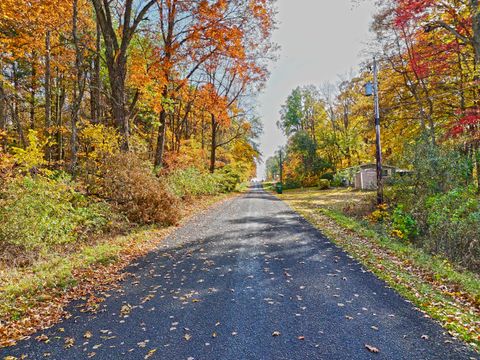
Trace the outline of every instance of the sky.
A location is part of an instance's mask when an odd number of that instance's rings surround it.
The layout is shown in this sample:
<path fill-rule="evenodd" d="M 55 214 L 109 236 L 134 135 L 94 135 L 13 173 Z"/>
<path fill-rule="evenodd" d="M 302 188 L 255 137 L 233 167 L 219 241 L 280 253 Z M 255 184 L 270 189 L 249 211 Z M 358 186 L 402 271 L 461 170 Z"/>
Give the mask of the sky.
<path fill-rule="evenodd" d="M 362 60 L 361 54 L 370 38 L 369 28 L 374 12 L 373 0 L 356 1 L 352 0 L 278 0 L 278 28 L 274 34 L 273 40 L 281 47 L 278 61 L 271 65 L 271 76 L 264 91 L 259 98 L 259 114 L 263 122 L 264 132 L 260 140 L 260 147 L 263 157 L 263 162 L 275 153 L 279 146 L 286 144 L 286 139 L 276 125 L 281 107 L 292 90 L 298 86 L 313 84 L 318 86 L 326 82 L 336 83 L 341 75 L 345 75 L 355 70 Z M 262 178 L 266 175 L 264 163 L 258 167 L 257 177 Z"/>

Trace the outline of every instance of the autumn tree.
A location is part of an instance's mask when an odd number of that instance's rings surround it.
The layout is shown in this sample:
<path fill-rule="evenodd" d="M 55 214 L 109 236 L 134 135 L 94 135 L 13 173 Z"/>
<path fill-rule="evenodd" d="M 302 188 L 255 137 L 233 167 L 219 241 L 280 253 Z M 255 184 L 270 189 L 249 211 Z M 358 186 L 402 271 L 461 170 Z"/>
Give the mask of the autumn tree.
<path fill-rule="evenodd" d="M 263 55 L 267 57 L 271 50 L 270 37 L 273 26 L 273 9 L 271 4 L 264 0 L 260 1 L 218 0 L 212 2 L 202 1 L 188 1 L 167 0 L 158 2 L 159 14 L 159 33 L 161 46 L 158 50 L 161 71 L 156 75 L 157 83 L 161 84 L 162 104 L 159 116 L 159 127 L 154 162 L 157 167 L 162 165 L 165 147 L 165 136 L 167 128 L 166 120 L 168 111 L 168 101 L 190 81 L 195 82 L 201 82 L 197 76 L 201 68 L 206 62 L 218 57 L 236 59 L 241 59 L 247 56 L 250 50 L 255 47 L 264 51 Z"/>
<path fill-rule="evenodd" d="M 127 64 L 128 52 L 131 41 L 141 22 L 144 21 L 149 11 L 155 4 L 157 0 L 142 1 L 138 11 L 139 12 L 135 12 L 133 0 L 128 0 L 116 2 L 103 1 L 99 0 L 92 0 L 98 23 L 100 27 L 105 46 L 105 57 L 109 76 L 110 92 L 110 103 L 114 120 L 122 135 L 122 150 L 129 150 L 129 135 L 130 131 L 129 122 L 129 115 L 127 107 L 126 90 Z"/>

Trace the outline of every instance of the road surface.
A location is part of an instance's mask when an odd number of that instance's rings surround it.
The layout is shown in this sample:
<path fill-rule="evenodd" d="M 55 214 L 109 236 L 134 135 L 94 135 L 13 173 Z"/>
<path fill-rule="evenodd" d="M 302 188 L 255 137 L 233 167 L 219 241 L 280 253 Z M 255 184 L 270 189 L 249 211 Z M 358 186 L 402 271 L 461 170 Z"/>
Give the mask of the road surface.
<path fill-rule="evenodd" d="M 160 248 L 126 270 L 132 274 L 101 304 L 100 311 L 95 314 L 81 312 L 73 303 L 69 310 L 74 315 L 57 326 L 39 333 L 11 348 L 0 350 L 0 357 L 28 355 L 27 359 L 89 359 L 271 359 L 468 359 L 477 357 L 461 344 L 451 339 L 439 325 L 425 317 L 410 304 L 329 241 L 281 201 L 256 187 L 247 194 L 216 206 L 206 213 L 193 219 L 165 240 Z M 48 343 L 34 340 L 40 333 L 49 337 Z M 378 349 L 378 353 L 370 352 L 365 345 Z"/>

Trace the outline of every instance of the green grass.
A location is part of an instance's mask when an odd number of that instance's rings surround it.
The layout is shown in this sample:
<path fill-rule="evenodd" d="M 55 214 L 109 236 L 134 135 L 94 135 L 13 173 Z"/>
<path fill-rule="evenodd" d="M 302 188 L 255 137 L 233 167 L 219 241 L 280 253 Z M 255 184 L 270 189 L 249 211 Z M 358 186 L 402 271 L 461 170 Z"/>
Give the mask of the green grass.
<path fill-rule="evenodd" d="M 480 279 L 477 274 L 459 269 L 441 257 L 430 255 L 412 245 L 390 237 L 360 219 L 345 215 L 342 211 L 347 204 L 350 208 L 355 203 L 359 208 L 369 201 L 369 194 L 342 189 L 323 191 L 309 189 L 288 191 L 278 197 L 285 200 L 290 206 L 323 232 L 334 242 L 341 247 L 407 299 L 430 316 L 438 321 L 453 335 L 467 342 L 476 350 L 480 349 L 480 312 L 478 308 L 480 301 Z"/>
<path fill-rule="evenodd" d="M 142 230 L 127 236 L 120 236 L 109 242 L 84 247 L 78 252 L 67 256 L 56 254 L 42 261 L 27 269 L 11 270 L 6 278 L 2 279 L 0 290 L 0 318 L 7 318 L 14 313 L 16 317 L 21 316 L 27 309 L 36 303 L 55 296 L 77 284 L 78 279 L 74 276 L 74 271 L 97 265 L 105 265 L 117 261 L 122 250 L 127 246 L 135 246 L 135 238 L 139 236 L 149 236 L 148 231 Z"/>

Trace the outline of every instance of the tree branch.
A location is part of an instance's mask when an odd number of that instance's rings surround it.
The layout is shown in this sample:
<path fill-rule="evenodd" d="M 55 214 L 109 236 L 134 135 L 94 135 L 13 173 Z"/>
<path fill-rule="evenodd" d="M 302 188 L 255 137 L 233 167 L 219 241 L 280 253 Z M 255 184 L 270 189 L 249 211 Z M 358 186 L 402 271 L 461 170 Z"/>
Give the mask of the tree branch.
<path fill-rule="evenodd" d="M 468 37 L 461 34 L 454 28 L 443 21 L 439 20 L 427 24 L 424 27 L 425 32 L 430 32 L 436 29 L 441 28 L 442 28 L 448 31 L 460 40 L 466 44 L 473 44 L 473 40 Z"/>

